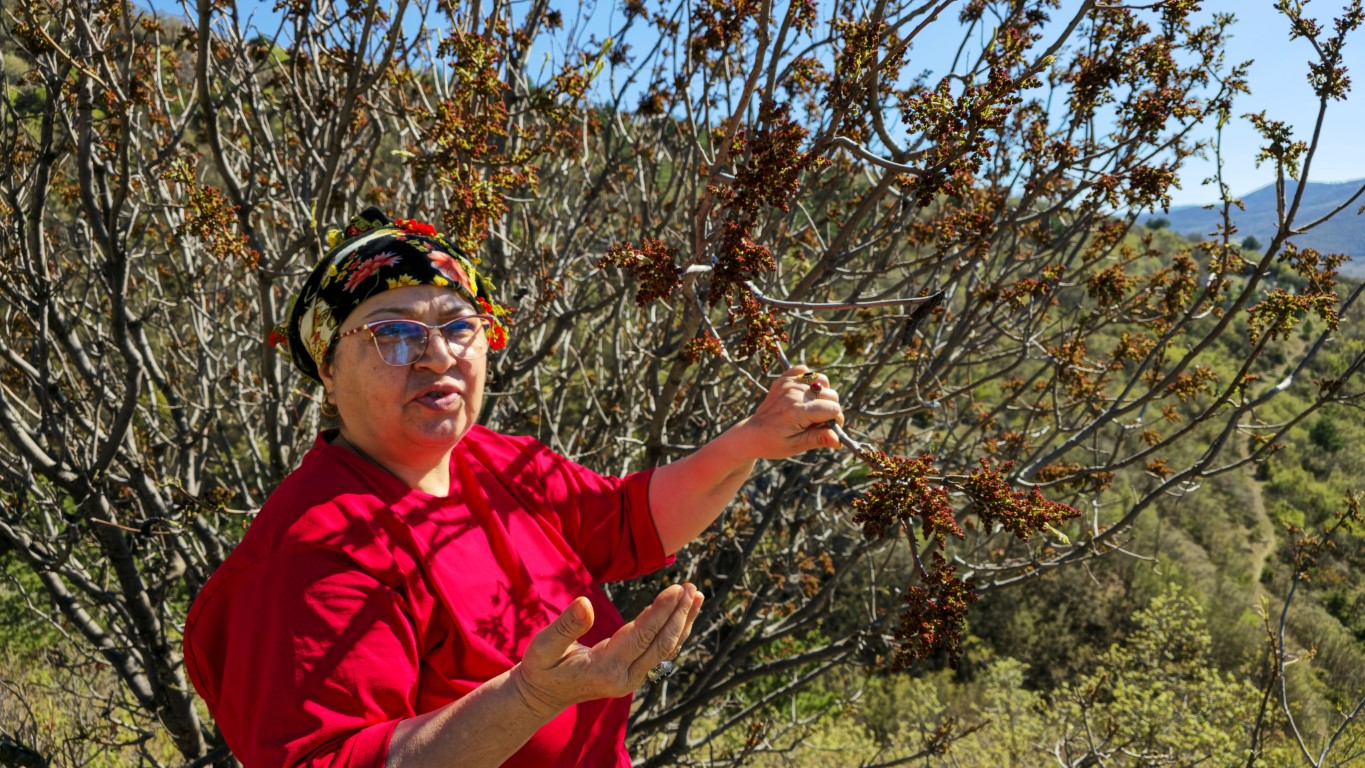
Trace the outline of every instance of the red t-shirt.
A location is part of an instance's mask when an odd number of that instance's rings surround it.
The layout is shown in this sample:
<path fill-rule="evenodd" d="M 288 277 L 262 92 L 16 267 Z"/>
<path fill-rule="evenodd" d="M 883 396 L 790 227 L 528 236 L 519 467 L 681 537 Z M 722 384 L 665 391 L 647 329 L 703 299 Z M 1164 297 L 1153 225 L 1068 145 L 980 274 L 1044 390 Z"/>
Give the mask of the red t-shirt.
<path fill-rule="evenodd" d="M 582 643 L 592 645 L 624 625 L 599 583 L 639 576 L 672 562 L 661 547 L 648 504 L 649 471 L 618 478 L 599 476 L 528 438 L 507 437 L 475 425 L 451 453 L 452 493 L 443 499 L 410 488 L 383 470 L 320 436 L 301 464 L 270 497 L 237 547 L 203 588 L 188 614 L 184 644 L 187 669 L 232 751 L 247 766 L 383 766 L 394 727 L 401 719 L 439 708 L 507 670 L 521 658 L 530 640 L 581 594 L 592 600 L 597 621 Z M 537 732 L 506 766 L 630 766 L 623 739 L 631 698 L 594 700 L 569 708 Z"/>

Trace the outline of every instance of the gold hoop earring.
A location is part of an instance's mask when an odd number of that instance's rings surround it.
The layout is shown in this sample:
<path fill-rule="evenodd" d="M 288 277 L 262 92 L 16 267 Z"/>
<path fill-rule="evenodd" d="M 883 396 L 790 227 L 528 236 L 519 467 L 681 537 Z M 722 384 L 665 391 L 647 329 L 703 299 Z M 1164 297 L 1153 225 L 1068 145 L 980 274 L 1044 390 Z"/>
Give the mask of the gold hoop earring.
<path fill-rule="evenodd" d="M 339 410 L 335 404 L 329 401 L 324 400 L 320 405 L 320 411 L 322 416 L 329 419 L 335 419 L 339 417 Z"/>

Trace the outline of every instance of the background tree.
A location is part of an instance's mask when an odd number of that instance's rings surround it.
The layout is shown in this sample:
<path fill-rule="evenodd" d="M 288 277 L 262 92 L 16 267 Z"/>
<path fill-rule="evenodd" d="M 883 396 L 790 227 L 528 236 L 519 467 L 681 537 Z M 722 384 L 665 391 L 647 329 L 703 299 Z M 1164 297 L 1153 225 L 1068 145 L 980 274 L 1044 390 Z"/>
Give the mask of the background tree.
<path fill-rule="evenodd" d="M 185 608 L 318 428 L 314 394 L 266 339 L 289 294 L 325 249 L 326 231 L 367 203 L 434 220 L 482 260 L 516 308 L 510 347 L 493 361 L 484 421 L 501 430 L 534 434 L 564 454 L 609 473 L 674 459 L 746 413 L 781 355 L 822 368 L 837 384 L 866 463 L 843 451 L 762 467 L 737 504 L 659 580 L 692 579 L 710 594 L 679 678 L 644 692 L 631 729 L 634 752 L 648 766 L 690 759 L 735 764 L 808 734 L 814 720 L 770 714 L 847 669 L 932 664 L 956 656 L 964 612 L 975 598 L 1123 550 L 1146 515 L 1267 457 L 1326 405 L 1352 402 L 1365 345 L 1337 345 L 1339 317 L 1355 308 L 1360 287 L 1337 284 L 1339 258 L 1292 246 L 1299 205 L 1283 181 L 1308 179 L 1318 142 L 1268 115 L 1254 116 L 1281 184 L 1282 228 L 1252 259 L 1225 224 L 1220 236 L 1195 244 L 1134 224 L 1138 211 L 1159 206 L 1206 124 L 1231 118 L 1245 70 L 1224 65 L 1219 45 L 1232 17 L 1194 23 L 1195 3 L 1080 4 L 1064 13 L 1048 0 L 815 4 L 627 2 L 606 35 L 540 0 L 524 7 L 399 3 L 287 4 L 255 17 L 232 3 L 198 2 L 173 21 L 113 0 L 14 0 L 5 6 L 5 97 L 0 103 L 0 435 L 0 548 L 15 599 L 50 620 L 54 696 L 84 702 L 115 725 L 104 740 L 154 762 L 226 763 L 227 753 L 187 686 L 178 647 Z M 1289 29 L 1316 53 L 1313 87 L 1324 111 L 1350 87 L 1338 54 L 1362 15 L 1353 1 L 1329 29 L 1280 4 Z M 916 62 L 912 44 L 949 30 L 965 41 L 952 62 Z M 657 579 L 614 590 L 625 610 L 659 587 Z"/>

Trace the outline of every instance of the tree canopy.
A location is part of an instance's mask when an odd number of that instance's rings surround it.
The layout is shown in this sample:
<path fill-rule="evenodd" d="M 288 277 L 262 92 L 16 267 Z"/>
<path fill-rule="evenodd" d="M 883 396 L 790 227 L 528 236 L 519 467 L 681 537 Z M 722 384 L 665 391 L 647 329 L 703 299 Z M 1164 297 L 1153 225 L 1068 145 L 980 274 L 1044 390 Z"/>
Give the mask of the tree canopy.
<path fill-rule="evenodd" d="M 1220 232 L 1196 244 L 1137 218 L 1166 204 L 1181 167 L 1237 111 L 1246 69 L 1221 55 L 1233 18 L 1182 0 L 1128 5 L 1050 0 L 798 3 L 625 1 L 604 33 L 552 4 L 284 3 L 256 18 L 231 1 L 187 4 L 181 17 L 147 13 L 119 0 L 6 0 L 0 139 L 0 551 L 11 592 L 43 617 L 66 695 L 104 720 L 90 735 L 159 763 L 229 764 L 225 747 L 185 681 L 179 639 L 187 605 L 318 431 L 317 394 L 266 341 L 292 292 L 326 249 L 327 232 L 367 204 L 435 223 L 480 260 L 513 312 L 508 347 L 493 359 L 483 421 L 502 431 L 534 435 L 576 461 L 615 474 L 675 459 L 745 414 L 784 359 L 818 367 L 836 383 L 846 410 L 848 449 L 761 467 L 737 504 L 658 579 L 614 588 L 625 611 L 666 582 L 691 579 L 709 594 L 679 676 L 640 695 L 629 738 L 642 764 L 740 763 L 785 742 L 765 714 L 849 670 L 931 669 L 960 658 L 966 618 L 979 598 L 1129 555 L 1151 517 L 1214 483 L 1275 470 L 1279 450 L 1310 425 L 1316 447 L 1341 446 L 1328 415 L 1356 400 L 1365 344 L 1340 322 L 1357 309 L 1361 285 L 1338 281 L 1340 257 L 1294 246 L 1289 237 L 1322 221 L 1302 218 L 1298 198 L 1318 153 L 1314 116 L 1252 115 L 1280 189 L 1278 233 L 1253 249 L 1229 222 L 1236 200 L 1222 187 Z M 1314 59 L 1310 87 L 1326 111 L 1351 88 L 1339 53 L 1363 18 L 1355 0 L 1330 24 L 1312 20 L 1301 3 L 1278 2 L 1287 33 Z M 1165 672 L 1139 663 L 1168 611 L 1195 625 L 1176 597 L 1138 616 L 1134 645 L 1103 662 L 1142 677 Z M 1195 627 L 1171 674 L 1210 695 L 1231 696 L 1237 686 L 1199 667 L 1209 650 Z M 1171 744 L 1116 720 L 1110 741 L 1072 742 L 1077 765 L 1125 740 L 1157 753 Z M 1068 705 L 1091 715 L 1123 705 L 1131 677 L 1105 677 Z M 914 44 L 946 34 L 963 40 L 950 61 L 920 61 Z M 1190 725 L 1209 753 L 1225 754 L 1222 720 Z M 1275 647 L 1280 680 L 1292 649 L 1282 630 Z M 112 675 L 112 685 L 82 691 L 80 675 Z M 1310 539 L 1331 517 L 1321 513 L 1295 529 Z"/>

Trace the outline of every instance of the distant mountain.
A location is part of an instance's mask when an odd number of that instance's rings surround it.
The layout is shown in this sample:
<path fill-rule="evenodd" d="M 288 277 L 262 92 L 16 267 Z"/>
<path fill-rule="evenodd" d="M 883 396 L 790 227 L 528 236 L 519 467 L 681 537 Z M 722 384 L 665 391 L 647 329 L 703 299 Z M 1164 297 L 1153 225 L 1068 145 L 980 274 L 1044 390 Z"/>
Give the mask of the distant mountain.
<path fill-rule="evenodd" d="M 1363 195 L 1328 222 L 1292 239 L 1298 246 L 1313 248 L 1326 253 L 1344 253 L 1352 258 L 1342 266 L 1342 273 L 1365 278 L 1365 216 L 1357 213 L 1365 203 Z M 1269 243 L 1278 227 L 1275 190 L 1273 183 L 1244 196 L 1245 212 L 1232 208 L 1232 218 L 1237 227 L 1236 239 L 1242 240 L 1249 236 L 1255 237 L 1263 246 Z M 1299 226 L 1315 221 L 1343 203 L 1364 184 L 1364 180 L 1336 183 L 1309 182 L 1295 220 Z M 1221 219 L 1220 209 L 1207 209 L 1200 206 L 1178 206 L 1166 213 L 1158 212 L 1142 216 L 1140 220 L 1167 219 L 1171 230 L 1199 240 L 1211 236 Z M 1289 185 L 1286 197 L 1291 200 L 1296 185 Z"/>

